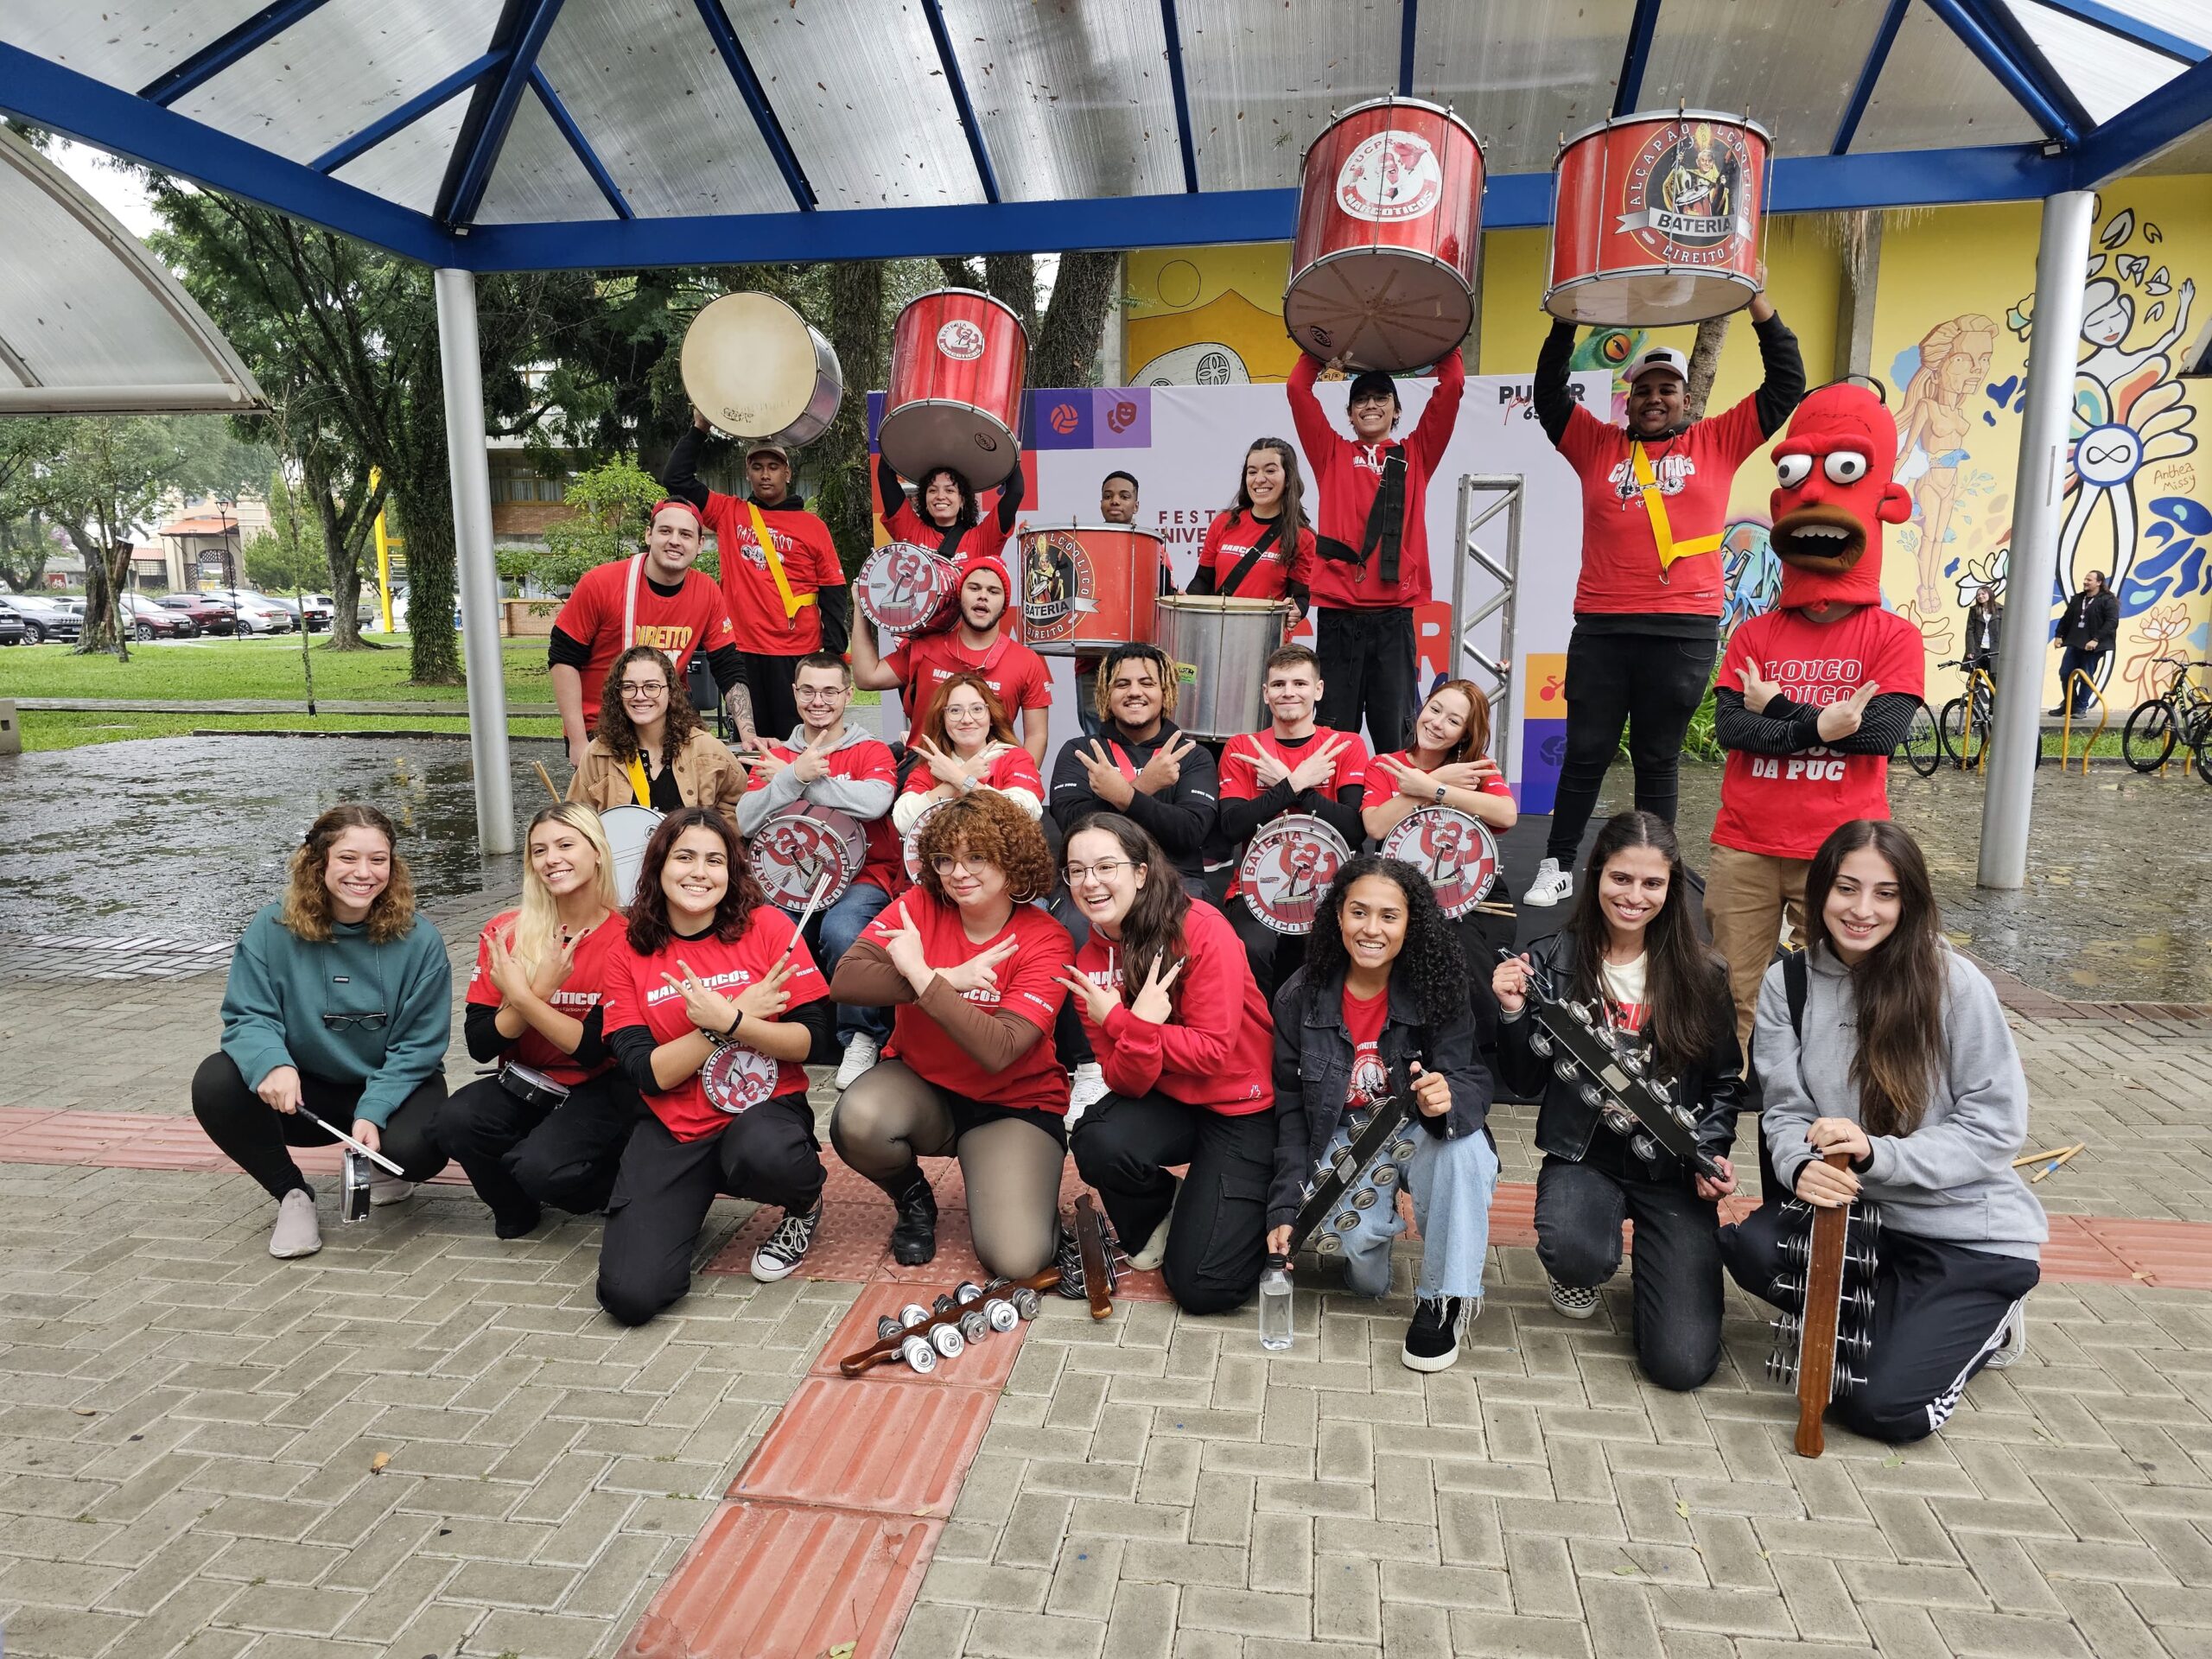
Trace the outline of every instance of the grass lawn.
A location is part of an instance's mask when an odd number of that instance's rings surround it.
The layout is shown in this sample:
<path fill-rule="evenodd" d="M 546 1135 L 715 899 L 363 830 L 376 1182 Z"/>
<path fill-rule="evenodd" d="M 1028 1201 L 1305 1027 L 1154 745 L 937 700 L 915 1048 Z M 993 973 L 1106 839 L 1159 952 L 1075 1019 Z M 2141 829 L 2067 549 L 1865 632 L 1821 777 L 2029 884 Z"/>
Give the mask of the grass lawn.
<path fill-rule="evenodd" d="M 20 716 L 26 752 L 70 748 L 85 745 L 184 735 L 198 731 L 272 731 L 327 732 L 408 730 L 467 734 L 467 723 L 465 719 L 435 716 L 264 715 L 232 715 L 31 711 Z M 559 738 L 559 722 L 550 719 L 515 719 L 509 721 L 510 734 L 518 737 Z"/>
<path fill-rule="evenodd" d="M 70 645 L 22 645 L 0 652 L 0 696 L 75 698 L 173 698 L 181 701 L 305 697 L 305 683 L 298 637 L 291 634 L 273 639 L 225 639 L 133 646 L 128 663 L 108 654 L 77 655 Z M 389 649 L 335 653 L 320 640 L 311 647 L 316 695 L 351 700 L 460 702 L 466 696 L 461 686 L 419 686 L 408 683 L 407 635 L 373 636 L 393 643 Z M 553 701 L 543 639 L 505 642 L 506 696 L 511 702 Z"/>

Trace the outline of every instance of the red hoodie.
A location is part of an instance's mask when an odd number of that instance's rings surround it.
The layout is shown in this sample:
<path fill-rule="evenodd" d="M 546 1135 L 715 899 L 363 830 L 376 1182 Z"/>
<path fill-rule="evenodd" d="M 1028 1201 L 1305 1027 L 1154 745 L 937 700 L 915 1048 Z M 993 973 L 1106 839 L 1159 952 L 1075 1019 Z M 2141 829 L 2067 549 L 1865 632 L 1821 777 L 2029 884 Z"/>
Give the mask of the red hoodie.
<path fill-rule="evenodd" d="M 1103 1030 L 1090 1020 L 1087 1003 L 1077 1002 L 1109 1089 L 1129 1097 L 1154 1092 L 1228 1116 L 1255 1114 L 1272 1106 L 1273 1027 L 1268 1005 L 1255 980 L 1248 954 L 1228 920 L 1209 904 L 1192 903 L 1184 922 L 1186 963 L 1170 993 L 1173 1010 L 1169 1022 L 1158 1025 L 1136 1018 L 1124 1003 L 1109 1011 Z M 1094 983 L 1119 991 L 1123 982 L 1118 947 L 1094 929 L 1076 960 L 1077 971 Z"/>
<path fill-rule="evenodd" d="M 1302 352 L 1287 382 L 1298 442 L 1315 475 L 1319 493 L 1317 535 L 1361 548 L 1369 512 L 1379 486 L 1383 456 L 1391 447 L 1402 447 L 1406 457 L 1405 518 L 1400 545 L 1400 580 L 1389 585 L 1381 580 L 1379 548 L 1364 566 L 1365 581 L 1356 579 L 1363 568 L 1316 556 L 1311 564 L 1310 591 L 1316 607 L 1388 609 L 1427 601 L 1432 592 L 1425 520 L 1427 486 L 1450 441 L 1465 386 L 1465 365 L 1455 350 L 1437 363 L 1433 390 L 1411 435 L 1399 446 L 1395 439 L 1371 446 L 1336 431 L 1312 391 L 1320 363 Z"/>

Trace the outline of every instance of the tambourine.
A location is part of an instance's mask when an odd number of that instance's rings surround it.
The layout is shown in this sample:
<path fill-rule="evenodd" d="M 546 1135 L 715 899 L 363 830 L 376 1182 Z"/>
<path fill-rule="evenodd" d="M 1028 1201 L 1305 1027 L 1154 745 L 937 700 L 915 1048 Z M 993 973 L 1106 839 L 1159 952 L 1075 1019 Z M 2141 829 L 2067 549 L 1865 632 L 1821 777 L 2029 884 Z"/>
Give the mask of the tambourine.
<path fill-rule="evenodd" d="M 909 883 L 918 882 L 920 876 L 920 844 L 923 830 L 934 815 L 954 804 L 951 798 L 932 802 L 918 816 L 904 836 L 902 852 L 905 870 Z"/>
<path fill-rule="evenodd" d="M 1447 918 L 1458 920 L 1484 899 L 1498 876 L 1499 856 L 1496 842 L 1486 825 L 1472 815 L 1455 808 L 1439 805 L 1421 808 L 1409 814 L 1379 842 L 1382 856 L 1402 861 L 1420 870 L 1430 881 L 1441 912 Z"/>
<path fill-rule="evenodd" d="M 862 826 L 844 811 L 802 801 L 768 814 L 749 839 L 748 861 L 770 903 L 796 914 L 814 899 L 820 909 L 834 905 L 849 887 L 865 861 L 866 838 Z M 829 887 L 817 894 L 828 875 Z"/>
<path fill-rule="evenodd" d="M 1284 935 L 1301 936 L 1311 932 L 1321 899 L 1351 852 L 1343 837 L 1322 818 L 1308 814 L 1288 814 L 1273 820 L 1253 835 L 1239 868 L 1239 887 L 1253 914 L 1267 927 Z"/>
<path fill-rule="evenodd" d="M 718 1110 L 734 1116 L 773 1096 L 781 1075 L 778 1060 L 741 1044 L 717 1045 L 700 1070 L 702 1087 L 708 1102 Z"/>
<path fill-rule="evenodd" d="M 854 583 L 860 608 L 869 620 L 890 632 L 904 636 L 924 632 L 949 620 L 957 602 L 960 575 L 955 563 L 914 543 L 893 542 L 874 550 L 863 563 Z"/>

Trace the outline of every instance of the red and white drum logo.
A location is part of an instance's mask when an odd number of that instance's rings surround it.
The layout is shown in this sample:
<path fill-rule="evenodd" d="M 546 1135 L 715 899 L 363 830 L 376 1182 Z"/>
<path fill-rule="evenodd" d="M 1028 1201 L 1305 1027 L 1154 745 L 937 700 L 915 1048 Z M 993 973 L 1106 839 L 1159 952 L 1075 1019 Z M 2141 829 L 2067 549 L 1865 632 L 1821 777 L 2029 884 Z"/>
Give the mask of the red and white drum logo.
<path fill-rule="evenodd" d="M 1082 617 L 1096 608 L 1095 577 L 1090 558 L 1079 537 L 1054 531 L 1041 531 L 1028 537 L 1024 565 L 1026 640 L 1031 645 L 1056 643 L 1071 638 Z"/>
<path fill-rule="evenodd" d="M 1239 886 L 1255 917 L 1280 934 L 1302 935 L 1311 931 L 1320 900 L 1350 852 L 1343 838 L 1325 821 L 1308 814 L 1292 814 L 1275 819 L 1254 835 L 1238 871 Z"/>
<path fill-rule="evenodd" d="M 779 1061 L 741 1045 L 716 1047 L 700 1072 L 702 1090 L 709 1103 L 717 1109 L 734 1116 L 774 1096 L 781 1071 Z"/>
<path fill-rule="evenodd" d="M 920 631 L 950 607 L 957 575 L 951 563 L 924 548 L 905 543 L 889 543 L 870 554 L 860 571 L 857 582 L 859 604 L 866 614 L 879 626 L 899 635 Z"/>
<path fill-rule="evenodd" d="M 1656 258 L 1670 265 L 1719 265 L 1732 264 L 1735 245 L 1753 236 L 1753 226 L 1745 213 L 1745 181 L 1751 166 L 1743 130 L 1730 124 L 1669 123 L 1656 129 L 1638 154 L 1624 182 L 1622 214 L 1618 226 Z"/>
<path fill-rule="evenodd" d="M 771 814 L 750 839 L 748 861 L 769 901 L 789 912 L 801 912 L 819 891 L 818 909 L 826 908 L 841 898 L 865 858 L 865 833 L 855 819 L 834 809 L 801 803 Z"/>
<path fill-rule="evenodd" d="M 1343 213 L 1363 221 L 1386 223 L 1415 219 L 1430 213 L 1441 199 L 1443 182 L 1440 164 L 1427 140 L 1416 133 L 1385 130 L 1356 146 L 1341 167 L 1335 191 L 1336 204 Z"/>
<path fill-rule="evenodd" d="M 1458 919 L 1486 895 L 1497 874 L 1497 854 L 1494 840 L 1479 820 L 1457 809 L 1438 806 L 1414 810 L 1395 826 L 1379 845 L 1382 855 L 1411 864 L 1430 880 L 1440 911 L 1448 918 Z"/>
<path fill-rule="evenodd" d="M 986 348 L 986 336 L 978 325 L 966 319 L 954 319 L 944 323 L 938 332 L 937 345 L 941 353 L 959 361 L 971 361 L 980 357 Z"/>

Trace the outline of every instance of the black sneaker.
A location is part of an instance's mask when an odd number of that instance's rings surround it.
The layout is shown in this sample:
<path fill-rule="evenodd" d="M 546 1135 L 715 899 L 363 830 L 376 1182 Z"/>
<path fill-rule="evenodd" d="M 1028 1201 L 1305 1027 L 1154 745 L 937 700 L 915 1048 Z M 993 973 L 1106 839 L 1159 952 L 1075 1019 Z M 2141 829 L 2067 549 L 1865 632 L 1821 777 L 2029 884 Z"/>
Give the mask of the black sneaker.
<path fill-rule="evenodd" d="M 906 1266 L 925 1265 L 932 1260 L 937 1251 L 936 1230 L 939 1212 L 927 1177 L 917 1170 L 908 1188 L 893 1198 L 896 1217 L 888 1246 L 895 1262 Z"/>
<path fill-rule="evenodd" d="M 810 1213 L 799 1215 L 788 1212 L 766 1241 L 756 1249 L 750 1263 L 751 1275 L 759 1282 L 772 1283 L 790 1276 L 803 1262 L 823 1213 L 819 1202 Z"/>
<path fill-rule="evenodd" d="M 1468 1324 L 1480 1312 L 1480 1298 L 1418 1297 L 1416 1312 L 1407 1335 L 1401 1357 L 1406 1368 L 1422 1372 L 1436 1372 L 1450 1368 L 1459 1357 L 1459 1341 Z"/>

